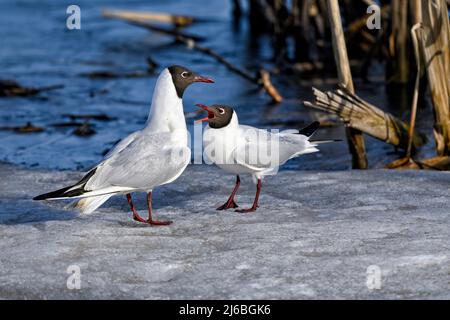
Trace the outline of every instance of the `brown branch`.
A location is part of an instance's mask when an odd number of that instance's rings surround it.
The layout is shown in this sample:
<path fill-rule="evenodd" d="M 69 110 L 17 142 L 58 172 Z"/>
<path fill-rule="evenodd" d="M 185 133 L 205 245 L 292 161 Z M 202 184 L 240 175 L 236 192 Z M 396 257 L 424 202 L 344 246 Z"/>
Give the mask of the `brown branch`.
<path fill-rule="evenodd" d="M 272 83 L 270 79 L 269 72 L 265 70 L 261 70 L 259 77 L 254 75 L 245 69 L 239 68 L 232 64 L 219 54 L 210 48 L 199 45 L 194 39 L 190 39 L 183 36 L 177 36 L 176 41 L 180 42 L 185 44 L 188 48 L 196 50 L 209 56 L 213 58 L 220 63 L 236 74 L 259 86 L 262 86 L 269 95 L 273 100 L 274 102 L 279 103 L 284 99 Z"/>
<path fill-rule="evenodd" d="M 177 36 L 175 41 L 185 44 L 189 48 L 198 51 L 211 57 L 229 69 L 229 70 L 254 83 L 258 83 L 259 81 L 258 76 L 254 75 L 247 70 L 239 68 L 240 67 L 235 66 L 219 54 L 210 48 L 203 46 L 199 45 L 194 39 L 181 36 Z"/>
<path fill-rule="evenodd" d="M 262 83 L 264 88 L 267 92 L 273 99 L 275 103 L 281 103 L 283 100 L 283 98 L 278 91 L 273 85 L 270 79 L 270 75 L 268 71 L 262 69 L 261 71 L 260 69 L 260 75 Z"/>
<path fill-rule="evenodd" d="M 197 41 L 199 41 L 203 40 L 203 38 L 199 36 L 191 34 L 181 31 L 177 29 L 169 29 L 161 27 L 156 26 L 148 23 L 148 22 L 138 20 L 123 18 L 118 18 L 130 24 L 137 26 L 142 27 L 151 31 L 171 36 L 178 37 L 182 37 L 190 39 Z"/>
<path fill-rule="evenodd" d="M 119 17 L 120 19 L 137 26 L 145 28 L 149 30 L 168 35 L 173 36 L 177 42 L 182 43 L 189 48 L 210 56 L 236 74 L 253 83 L 264 88 L 266 91 L 272 98 L 274 102 L 281 102 L 283 98 L 282 97 L 271 82 L 268 71 L 260 72 L 260 76 L 253 74 L 247 70 L 234 65 L 212 49 L 198 44 L 198 42 L 201 38 L 197 36 L 190 35 L 176 30 L 170 30 L 158 27 L 142 21 L 132 20 L 123 17 Z"/>
<path fill-rule="evenodd" d="M 185 26 L 193 23 L 195 20 L 193 17 L 177 15 L 173 15 L 165 13 L 151 12 L 143 12 L 120 10 L 103 10 L 102 13 L 103 16 L 109 18 L 116 18 L 128 20 L 141 21 L 149 21 L 163 23 L 169 23 L 173 24 L 177 26 Z"/>
<path fill-rule="evenodd" d="M 36 88 L 32 87 L 23 87 L 15 81 L 9 80 L 0 80 L 0 97 L 4 97 L 25 96 L 31 96 L 36 95 L 42 92 L 63 88 L 63 85 L 56 85 Z"/>

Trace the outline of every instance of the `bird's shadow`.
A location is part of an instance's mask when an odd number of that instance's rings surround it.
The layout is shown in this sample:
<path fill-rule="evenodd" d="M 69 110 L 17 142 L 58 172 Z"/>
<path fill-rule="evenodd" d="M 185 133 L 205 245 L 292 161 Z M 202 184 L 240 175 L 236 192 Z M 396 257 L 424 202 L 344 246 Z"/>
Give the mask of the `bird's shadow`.
<path fill-rule="evenodd" d="M 16 199 L 0 200 L 0 225 L 34 224 L 40 228 L 50 221 L 59 221 L 74 220 L 78 218 L 82 215 L 78 211 L 65 208 L 68 203 L 67 201 L 42 201 L 38 202 L 27 198 L 18 198 Z M 158 215 L 158 211 L 168 208 L 185 208 L 190 200 L 197 196 L 205 194 L 210 189 L 206 186 L 189 189 L 189 194 L 184 190 L 175 190 L 171 188 L 164 187 L 157 189 L 153 192 L 153 209 L 155 214 Z M 102 206 L 98 213 L 103 215 L 107 212 L 110 217 L 112 212 L 118 212 L 130 218 L 124 221 L 119 217 L 118 223 L 127 227 L 144 227 L 147 225 L 133 221 L 131 211 L 125 196 L 113 196 Z M 147 201 L 145 193 L 132 193 L 133 203 L 141 215 L 145 218 L 147 217 Z M 192 214 L 200 210 L 193 210 Z M 204 207 L 207 212 L 210 208 Z M 186 208 L 191 211 L 193 208 Z"/>
<path fill-rule="evenodd" d="M 61 221 L 73 219 L 78 216 L 78 213 L 72 211 L 64 210 L 63 206 L 47 205 L 44 203 L 37 203 L 31 200 L 22 200 L 15 203 L 4 204 L 0 203 L 2 210 L 0 213 L 0 225 L 13 225 L 35 223 L 42 223 L 50 221 Z"/>

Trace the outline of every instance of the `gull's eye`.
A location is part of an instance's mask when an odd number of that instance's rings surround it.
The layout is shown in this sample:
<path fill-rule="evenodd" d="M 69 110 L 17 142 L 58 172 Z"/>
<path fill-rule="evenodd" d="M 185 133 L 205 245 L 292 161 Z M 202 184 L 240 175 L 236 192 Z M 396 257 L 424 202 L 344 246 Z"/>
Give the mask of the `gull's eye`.
<path fill-rule="evenodd" d="M 225 114 L 225 110 L 222 108 L 218 108 L 219 114 L 221 115 Z"/>
<path fill-rule="evenodd" d="M 181 73 L 181 77 L 183 78 L 187 78 L 189 76 L 189 72 L 185 71 Z"/>

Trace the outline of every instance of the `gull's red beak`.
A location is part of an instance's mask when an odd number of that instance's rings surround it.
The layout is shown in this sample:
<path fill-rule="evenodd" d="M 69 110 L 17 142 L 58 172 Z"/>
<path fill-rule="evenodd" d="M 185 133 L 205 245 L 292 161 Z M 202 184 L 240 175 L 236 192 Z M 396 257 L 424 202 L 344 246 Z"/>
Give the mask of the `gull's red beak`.
<path fill-rule="evenodd" d="M 205 105 L 201 104 L 196 104 L 196 106 L 197 106 L 208 112 L 208 116 L 198 120 L 194 121 L 194 123 L 200 123 L 204 121 L 209 121 L 209 120 L 214 118 L 214 113 L 210 108 Z"/>
<path fill-rule="evenodd" d="M 210 83 L 214 83 L 214 80 L 210 79 L 211 78 L 204 77 L 197 75 L 195 75 L 194 78 L 193 82 L 199 82 Z"/>

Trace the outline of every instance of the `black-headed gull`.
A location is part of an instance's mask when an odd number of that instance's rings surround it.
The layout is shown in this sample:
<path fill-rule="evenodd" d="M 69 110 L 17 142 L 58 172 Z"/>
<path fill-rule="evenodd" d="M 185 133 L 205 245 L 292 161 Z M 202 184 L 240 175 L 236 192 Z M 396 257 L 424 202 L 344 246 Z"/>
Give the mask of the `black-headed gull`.
<path fill-rule="evenodd" d="M 200 82 L 213 83 L 211 79 L 200 76 L 186 68 L 181 66 L 172 66 L 163 70 L 158 79 L 154 91 L 149 115 L 145 128 L 130 135 L 118 143 L 105 157 L 100 163 L 91 170 L 77 183 L 65 188 L 35 197 L 34 200 L 54 200 L 61 199 L 82 198 L 72 205 L 84 213 L 92 213 L 114 194 L 126 194 L 129 203 L 135 220 L 153 225 L 168 225 L 172 221 L 157 221 L 152 219 L 152 191 L 155 187 L 172 182 L 182 174 L 190 161 L 191 154 L 188 145 L 188 134 L 183 109 L 182 99 L 185 89 L 194 82 Z M 131 196 L 131 192 L 147 192 L 149 218 L 146 220 L 140 217 L 133 204 Z"/>
<path fill-rule="evenodd" d="M 249 126 L 239 124 L 237 114 L 232 107 L 221 105 L 206 106 L 201 104 L 196 105 L 208 112 L 208 116 L 194 122 L 208 122 L 203 135 L 204 152 L 205 158 L 227 172 L 236 174 L 236 184 L 230 196 L 224 205 L 220 206 L 217 210 L 225 210 L 238 207 L 234 199 L 240 184 L 240 174 L 248 173 L 252 175 L 257 185 L 256 195 L 252 207 L 248 209 L 237 209 L 236 212 L 251 212 L 256 211 L 261 190 L 263 176 L 276 174 L 279 167 L 289 160 L 298 156 L 320 151 L 316 148 L 320 142 L 310 142 L 309 139 L 319 127 L 320 123 L 316 121 L 305 128 L 300 130 L 288 130 L 281 132 L 271 132 Z"/>

